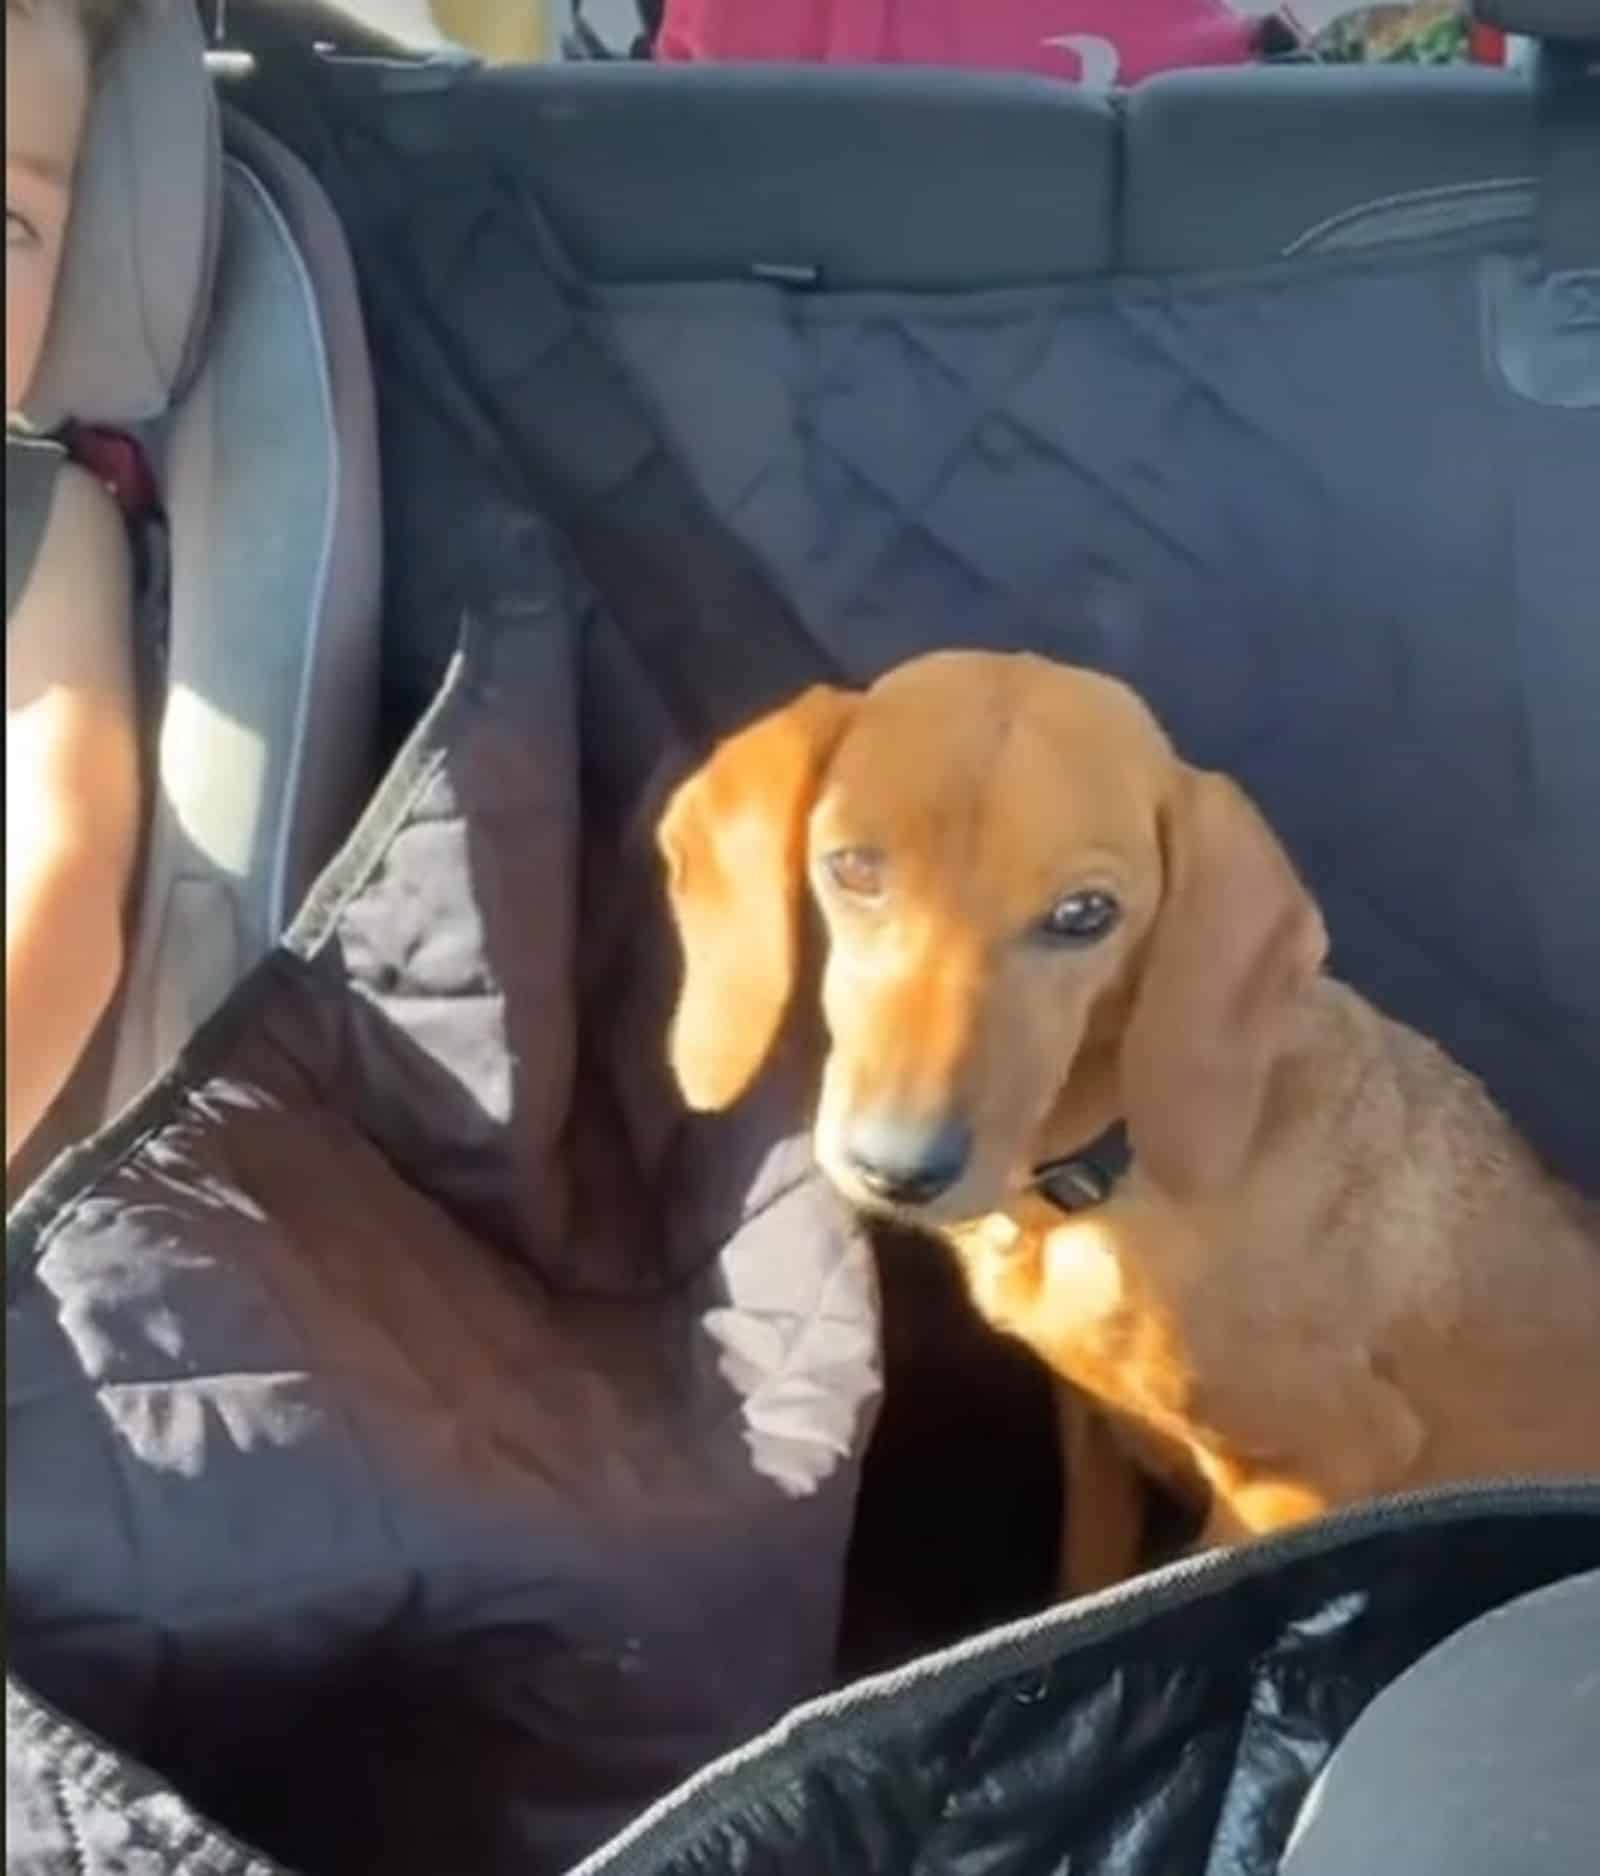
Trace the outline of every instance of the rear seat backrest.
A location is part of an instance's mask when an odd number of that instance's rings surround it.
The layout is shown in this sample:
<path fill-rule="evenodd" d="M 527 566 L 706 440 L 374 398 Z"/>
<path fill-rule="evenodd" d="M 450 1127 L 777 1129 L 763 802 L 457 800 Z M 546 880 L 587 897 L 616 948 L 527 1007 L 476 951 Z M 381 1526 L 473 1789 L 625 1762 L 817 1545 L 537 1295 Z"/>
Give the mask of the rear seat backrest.
<path fill-rule="evenodd" d="M 526 155 L 519 204 L 536 197 L 581 280 L 572 301 L 626 369 L 670 456 L 834 667 L 858 678 L 932 637 L 1041 645 L 1107 663 L 1145 688 L 1196 757 L 1238 770 L 1304 861 L 1334 923 L 1339 969 L 1481 1071 L 1552 1156 L 1583 1152 L 1582 1099 L 1595 1059 L 1593 867 L 1569 817 L 1592 815 L 1593 734 L 1565 726 L 1592 693 L 1594 532 L 1571 515 L 1593 477 L 1595 431 L 1560 410 L 1584 389 L 1520 298 L 1546 190 L 1537 88 L 1523 71 L 1259 68 L 1161 76 L 1114 102 L 1036 83 L 954 73 L 579 67 L 465 79 L 457 120 Z M 572 420 L 508 344 L 489 384 L 558 462 Z M 485 307 L 483 357 L 503 328 L 497 255 L 515 251 L 510 228 L 485 232 L 451 291 Z M 643 516 L 619 480 L 606 488 L 608 524 L 643 558 L 675 551 Z M 1491 894 L 1461 845 L 1466 826 L 1496 871 Z"/>
<path fill-rule="evenodd" d="M 167 511 L 172 571 L 156 785 L 124 984 L 109 1023 L 109 1083 L 92 1119 L 106 1118 L 169 1065 L 195 1028 L 274 941 L 363 805 L 375 757 L 379 540 L 375 423 L 369 372 L 350 260 L 328 204 L 302 167 L 259 132 L 229 129 L 225 158 L 200 27 L 188 0 L 148 0 L 114 47 L 101 79 L 51 338 L 28 416 L 46 426 L 70 417 L 132 431 L 145 444 Z"/>
<path fill-rule="evenodd" d="M 1530 213 L 1537 167 L 1530 89 L 1525 74 L 1477 67 L 1357 66 L 1247 68 L 1161 75 L 1128 93 L 1125 110 L 1126 157 L 1120 267 L 1135 274 L 1244 267 L 1386 231 L 1402 238 Z"/>
<path fill-rule="evenodd" d="M 521 126 L 527 173 L 564 247 L 588 280 L 605 283 L 769 278 L 842 291 L 883 287 L 933 291 L 1029 284 L 1102 271 L 1111 264 L 1117 176 L 1117 121 L 1107 98 L 1038 79 L 951 72 L 793 67 L 676 67 L 577 65 L 486 73 L 477 91 L 485 110 Z"/>
<path fill-rule="evenodd" d="M 1486 24 L 1497 26 L 1510 33 L 1546 40 L 1569 40 L 1575 43 L 1600 44 L 1600 5 L 1594 0 L 1473 0 L 1472 10 L 1477 18 Z"/>

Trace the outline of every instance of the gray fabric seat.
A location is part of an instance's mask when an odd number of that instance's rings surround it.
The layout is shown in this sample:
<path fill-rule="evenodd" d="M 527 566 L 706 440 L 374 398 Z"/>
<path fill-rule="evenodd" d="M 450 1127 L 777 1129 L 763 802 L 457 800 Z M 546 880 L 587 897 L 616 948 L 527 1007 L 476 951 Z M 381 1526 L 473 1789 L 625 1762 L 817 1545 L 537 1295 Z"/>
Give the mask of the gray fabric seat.
<path fill-rule="evenodd" d="M 646 66 L 512 68 L 484 76 L 481 102 L 490 123 L 517 124 L 525 177 L 534 183 L 555 236 L 587 279 L 604 283 L 762 278 L 841 291 L 879 286 L 934 290 L 1047 280 L 1103 270 L 1111 264 L 1117 164 L 1117 118 L 1108 100 L 1037 80 L 942 72 L 687 67 L 667 72 Z"/>
<path fill-rule="evenodd" d="M 165 503 L 170 574 L 154 797 L 123 985 L 91 1059 L 36 1143 L 55 1149 L 122 1106 L 170 1064 L 199 1023 L 274 941 L 353 821 L 374 780 L 380 554 L 375 425 L 368 363 L 349 257 L 327 204 L 303 167 L 259 132 L 231 125 L 224 156 L 199 24 L 185 0 L 136 14 L 102 75 L 52 331 L 28 415 L 45 428 L 67 417 L 129 431 L 143 442 Z"/>
<path fill-rule="evenodd" d="M 608 284 L 766 279 L 833 289 L 997 287 L 1097 273 L 1224 269 L 1332 246 L 1515 219 L 1527 215 L 1537 161 L 1527 76 L 1484 68 L 1246 67 L 1163 74 L 1135 88 L 1120 104 L 1038 80 L 967 73 L 694 67 L 679 71 L 604 65 L 501 71 L 482 85 L 486 110 L 522 121 L 526 166 L 555 233 L 585 279 Z M 760 163 L 730 163 L 730 153 L 759 149 Z"/>
<path fill-rule="evenodd" d="M 1288 255 L 1335 251 L 1527 217 L 1538 163 L 1530 86 L 1525 73 L 1473 67 L 1307 67 L 1226 69 L 1162 75 L 1135 89 L 1126 100 L 1125 145 L 1127 157 L 1120 222 L 1119 265 L 1134 273 L 1217 270 L 1254 265 Z"/>
<path fill-rule="evenodd" d="M 1347 1872 L 1387 1870 L 1422 1876 L 1581 1876 L 1594 1869 L 1597 1805 L 1593 1776 L 1600 1759 L 1600 1573 L 1590 1572 L 1514 1600 L 1461 1630 L 1397 1680 L 1364 1712 L 1311 1789 L 1285 1856 L 1280 1876 L 1346 1876 Z"/>

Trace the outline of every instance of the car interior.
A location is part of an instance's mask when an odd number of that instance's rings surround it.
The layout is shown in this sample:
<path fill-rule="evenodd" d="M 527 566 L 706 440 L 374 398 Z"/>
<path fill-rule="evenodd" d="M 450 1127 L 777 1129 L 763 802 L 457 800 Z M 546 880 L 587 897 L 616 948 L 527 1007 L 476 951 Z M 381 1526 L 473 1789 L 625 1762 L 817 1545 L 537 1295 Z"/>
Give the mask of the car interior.
<path fill-rule="evenodd" d="M 1550 1169 L 1600 1194 L 1600 736 L 1600 8 L 1591 0 L 1481 0 L 1473 12 L 1525 48 L 1503 66 L 1287 60 L 1164 74 L 1112 93 L 989 72 L 607 59 L 498 64 L 297 0 L 142 8 L 105 69 L 51 348 L 29 417 L 132 437 L 156 478 L 140 613 L 160 651 L 152 807 L 123 988 L 8 1212 L 8 1771 L 17 1876 L 288 1876 L 1069 1868 L 1096 1876 L 1276 1870 L 1306 1792 L 1364 1708 L 1434 1648 L 1515 1599 L 1600 1567 L 1600 1483 L 1502 1480 L 1197 1564 L 1161 1520 L 1146 1574 L 1081 1608 L 1049 1606 L 1061 1498 L 1047 1391 L 1033 1359 L 985 1330 L 924 1243 L 847 1218 L 810 1165 L 803 1073 L 787 1054 L 737 1113 L 687 1121 L 659 1056 L 674 967 L 649 833 L 669 779 L 733 729 L 814 681 L 859 684 L 934 644 L 1043 651 L 1133 682 L 1193 757 L 1248 784 L 1322 903 L 1339 973 L 1480 1076 Z"/>

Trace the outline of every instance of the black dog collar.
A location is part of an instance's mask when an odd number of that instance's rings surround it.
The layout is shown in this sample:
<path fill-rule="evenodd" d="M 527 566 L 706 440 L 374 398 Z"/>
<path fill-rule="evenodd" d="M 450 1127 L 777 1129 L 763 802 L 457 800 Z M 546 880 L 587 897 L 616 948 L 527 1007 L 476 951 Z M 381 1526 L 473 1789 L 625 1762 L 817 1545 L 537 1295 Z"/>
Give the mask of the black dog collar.
<path fill-rule="evenodd" d="M 1084 1150 L 1042 1163 L 1032 1170 L 1032 1187 L 1064 1213 L 1071 1214 L 1089 1210 L 1107 1201 L 1132 1162 L 1125 1124 L 1118 1122 Z"/>

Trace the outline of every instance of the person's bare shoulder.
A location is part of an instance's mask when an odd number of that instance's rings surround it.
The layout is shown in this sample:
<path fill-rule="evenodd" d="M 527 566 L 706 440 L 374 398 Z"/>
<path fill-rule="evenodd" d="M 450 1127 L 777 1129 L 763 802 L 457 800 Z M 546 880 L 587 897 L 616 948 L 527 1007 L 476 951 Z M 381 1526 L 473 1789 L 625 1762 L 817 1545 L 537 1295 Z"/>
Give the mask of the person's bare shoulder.
<path fill-rule="evenodd" d="M 134 707 L 132 657 L 132 591 L 130 557 L 122 516 L 114 501 L 94 478 L 73 464 L 61 469 L 36 564 L 7 627 L 7 714 L 10 719 L 55 689 L 81 690 L 131 715 Z"/>

